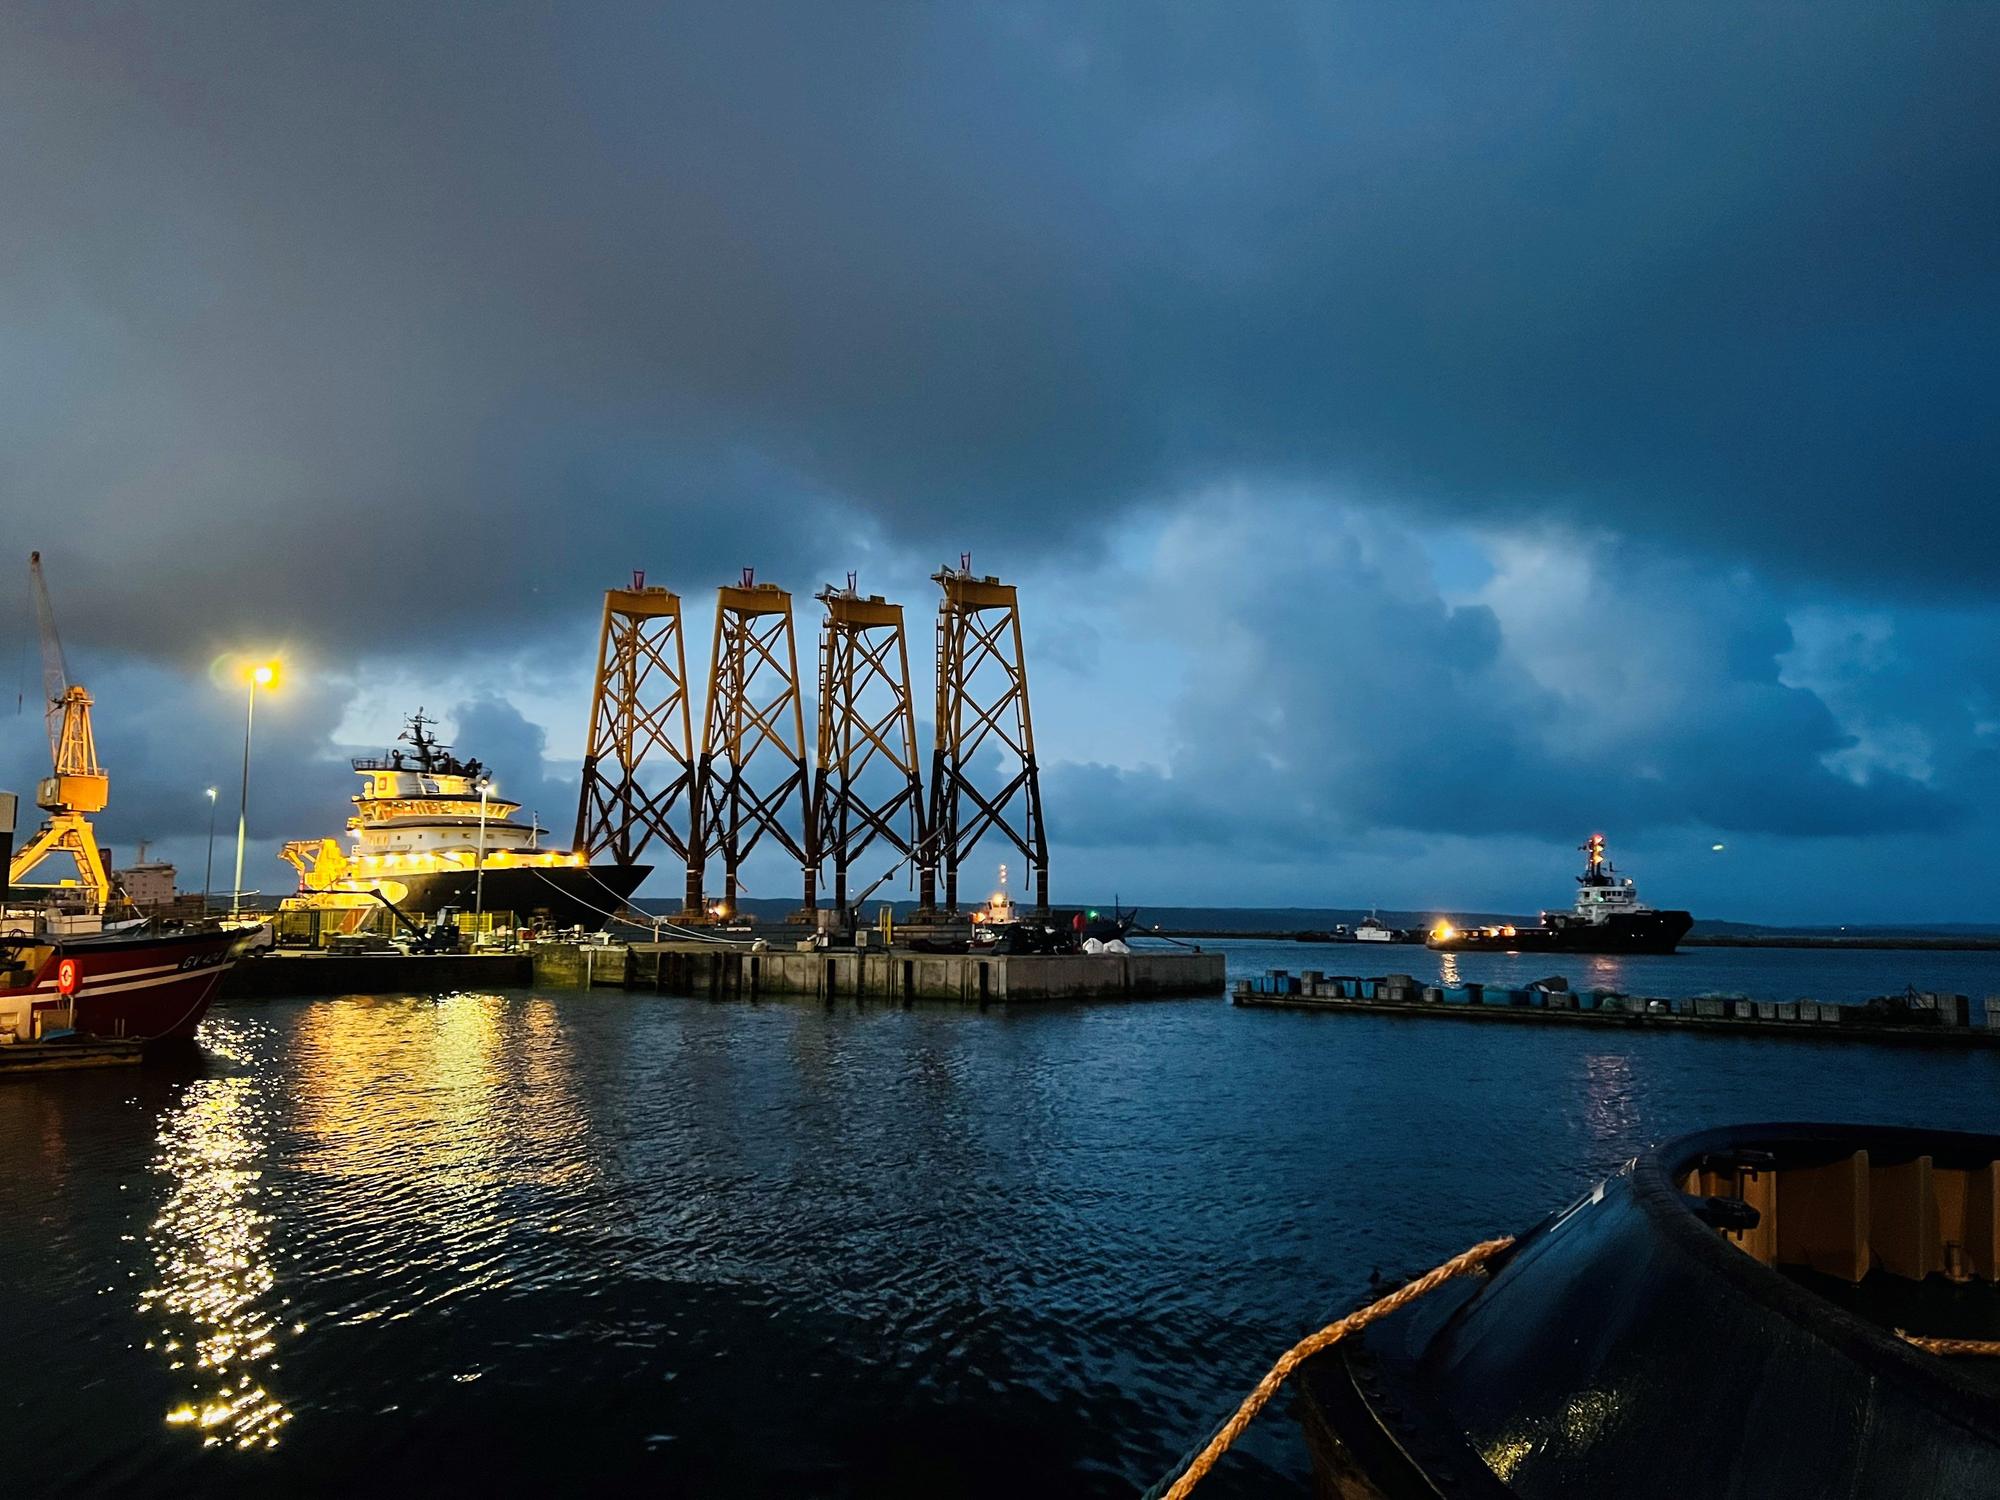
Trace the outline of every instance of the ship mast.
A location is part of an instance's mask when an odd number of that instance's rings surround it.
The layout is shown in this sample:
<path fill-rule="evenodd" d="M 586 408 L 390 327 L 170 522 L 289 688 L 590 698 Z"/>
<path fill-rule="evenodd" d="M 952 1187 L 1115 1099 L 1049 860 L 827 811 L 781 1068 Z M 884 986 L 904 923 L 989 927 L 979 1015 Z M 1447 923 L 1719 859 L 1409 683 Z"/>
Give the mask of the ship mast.
<path fill-rule="evenodd" d="M 1585 852 L 1587 857 L 1586 868 L 1583 874 L 1577 878 L 1580 885 L 1593 886 L 1611 883 L 1611 879 L 1605 853 L 1605 840 L 1603 834 L 1591 834 L 1585 844 L 1578 846 L 1579 852 Z"/>

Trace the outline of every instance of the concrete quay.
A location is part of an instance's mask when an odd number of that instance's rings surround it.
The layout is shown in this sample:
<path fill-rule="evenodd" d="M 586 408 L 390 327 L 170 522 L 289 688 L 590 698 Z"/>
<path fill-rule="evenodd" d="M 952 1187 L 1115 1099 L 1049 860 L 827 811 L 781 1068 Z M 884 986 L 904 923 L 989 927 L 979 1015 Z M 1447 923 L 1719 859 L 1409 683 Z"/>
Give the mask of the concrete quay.
<path fill-rule="evenodd" d="M 849 948 L 752 950 L 698 942 L 666 942 L 613 949 L 541 944 L 534 950 L 534 984 L 549 987 L 618 986 L 724 999 L 788 996 L 906 1002 L 921 1000 L 975 1004 L 1220 995 L 1225 981 L 1225 959 L 1220 953 L 1140 952 L 1124 955 L 1016 955 L 928 954 L 906 949 Z"/>

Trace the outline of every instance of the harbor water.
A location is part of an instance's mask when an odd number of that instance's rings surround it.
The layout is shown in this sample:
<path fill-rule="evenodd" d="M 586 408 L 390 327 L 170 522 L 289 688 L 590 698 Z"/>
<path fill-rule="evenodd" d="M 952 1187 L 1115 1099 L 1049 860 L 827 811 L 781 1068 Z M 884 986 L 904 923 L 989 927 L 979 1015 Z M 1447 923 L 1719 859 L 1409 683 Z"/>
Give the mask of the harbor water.
<path fill-rule="evenodd" d="M 214 1012 L 200 1061 L 0 1085 L 0 1319 L 10 1366 L 0 1444 L 6 1494 L 644 1489 L 694 1495 L 1130 1495 L 1165 1471 L 1297 1336 L 1369 1296 L 1370 1278 L 1418 1272 L 1478 1239 L 1523 1228 L 1662 1136 L 1728 1121 L 1821 1117 L 2000 1131 L 2000 1056 L 1691 1036 L 1426 1026 L 1385 1018 L 1239 1010 L 1221 998 L 1004 1008 L 733 1002 L 599 992 L 258 1001 Z M 1698 950 L 1674 958 L 1557 964 L 1573 982 L 1674 996 L 1714 989 L 1847 1000 L 1902 987 L 2000 992 L 2000 954 Z M 1282 1399 L 1203 1489 L 1209 1496 L 1303 1493 L 1304 1453 Z M 1435 974 L 1444 960 L 1421 950 L 1227 942 L 1233 969 Z M 1457 956 L 1466 979 L 1503 978 L 1496 955 Z"/>

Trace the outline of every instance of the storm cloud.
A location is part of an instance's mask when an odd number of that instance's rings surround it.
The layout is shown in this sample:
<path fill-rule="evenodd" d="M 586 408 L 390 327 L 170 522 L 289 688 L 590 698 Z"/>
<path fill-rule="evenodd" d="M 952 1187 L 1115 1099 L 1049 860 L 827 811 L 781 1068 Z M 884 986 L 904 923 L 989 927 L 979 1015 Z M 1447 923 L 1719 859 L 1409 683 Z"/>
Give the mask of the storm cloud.
<path fill-rule="evenodd" d="M 1177 835 L 1247 849 L 1309 819 L 1344 836 L 1544 838 L 1617 815 L 1636 828 L 1735 826 L 1786 839 L 1948 838 L 1969 828 L 1988 751 L 1966 717 L 1988 667 L 1928 686 L 1891 659 L 1953 610 L 1988 633 L 2000 353 L 2000 12 L 1836 4 L 1776 11 L 1538 7 L 1423 13 L 1400 7 L 347 6 L 338 10 L 198 4 L 11 9 L 0 21 L 0 392 L 0 509 L 19 548 L 42 545 L 66 595 L 65 636 L 106 671 L 196 692 L 219 650 L 282 635 L 327 662 L 298 754 L 339 769 L 332 731 L 373 672 L 436 677 L 430 702 L 483 703 L 512 662 L 586 636 L 597 590 L 639 565 L 694 595 L 748 563 L 802 591 L 849 568 L 911 584 L 966 546 L 1009 575 L 1057 580 L 1126 554 L 1135 598 L 1204 551 L 1243 585 L 1247 526 L 1299 577 L 1263 616 L 1220 608 L 1180 638 L 1155 745 L 1121 756 L 1090 706 L 1091 670 L 1120 671 L 1122 606 L 1055 602 L 1073 704 L 1050 705 L 1052 793 L 1091 786 L 1057 835 L 1079 851 Z M 1493 574 L 1484 590 L 1431 585 L 1419 553 L 1440 536 L 1476 548 Z M 128 788 L 215 775 L 134 744 Z M 1604 613 L 1631 650 L 1584 651 L 1558 605 Z M 171 692 L 134 689 L 121 711 L 165 726 Z M 1188 521 L 1189 496 L 1243 499 Z M 1844 622 L 1875 620 L 1875 661 Z M 540 696 L 577 719 L 573 685 Z M 1397 722 L 1396 749 L 1357 727 Z"/>
<path fill-rule="evenodd" d="M 258 9 L 200 6 L 14 9 L 0 34 L 8 347 L 3 489 L 16 516 L 60 516 L 106 637 L 128 641 L 163 590 L 137 568 L 204 591 L 209 622 L 247 629 L 282 607 L 319 639 L 365 639 L 387 608 L 410 626 L 453 632 L 549 610 L 648 551 L 785 565 L 805 524 L 933 528 L 967 544 L 1074 539 L 1159 496 L 1225 475 L 1331 473 L 1388 498 L 1442 510 L 1587 519 L 1875 587 L 1908 577 L 1973 588 L 1991 568 L 1996 310 L 1991 276 L 2000 116 L 1993 12 L 1839 6 L 1770 13 L 1260 9 L 589 7 Z M 286 559 L 302 550 L 351 558 L 336 586 L 305 590 Z"/>

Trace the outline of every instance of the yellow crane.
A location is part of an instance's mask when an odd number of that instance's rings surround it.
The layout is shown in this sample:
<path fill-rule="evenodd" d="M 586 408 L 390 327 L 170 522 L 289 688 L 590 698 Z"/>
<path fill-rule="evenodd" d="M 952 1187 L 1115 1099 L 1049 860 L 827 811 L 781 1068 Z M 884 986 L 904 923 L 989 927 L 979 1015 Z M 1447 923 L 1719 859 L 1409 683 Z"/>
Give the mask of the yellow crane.
<path fill-rule="evenodd" d="M 82 685 L 69 680 L 38 551 L 30 557 L 30 575 L 43 656 L 46 713 L 53 773 L 38 784 L 37 805 L 51 816 L 11 861 L 9 883 L 16 891 L 29 884 L 24 878 L 50 857 L 66 856 L 74 862 L 77 878 L 58 887 L 36 882 L 31 888 L 77 896 L 91 910 L 101 911 L 110 897 L 110 882 L 87 815 L 104 810 L 108 796 L 108 777 L 97 761 L 90 717 L 92 699 Z"/>

